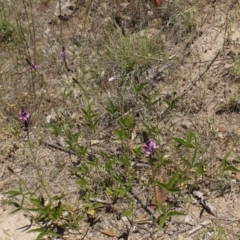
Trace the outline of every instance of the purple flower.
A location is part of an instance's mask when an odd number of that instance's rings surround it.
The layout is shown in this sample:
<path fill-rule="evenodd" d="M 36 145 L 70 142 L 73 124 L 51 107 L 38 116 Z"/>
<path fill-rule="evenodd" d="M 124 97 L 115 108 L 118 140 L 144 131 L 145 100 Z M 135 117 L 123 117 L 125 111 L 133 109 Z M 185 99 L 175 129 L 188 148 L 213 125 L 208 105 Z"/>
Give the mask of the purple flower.
<path fill-rule="evenodd" d="M 62 47 L 62 50 L 60 54 L 61 55 L 63 60 L 64 60 L 65 62 L 67 53 L 65 47 Z"/>
<path fill-rule="evenodd" d="M 20 111 L 20 116 L 19 117 L 20 121 L 25 122 L 27 122 L 30 117 L 30 114 L 27 110 L 23 109 Z"/>
<path fill-rule="evenodd" d="M 148 156 L 152 155 L 155 148 L 156 150 L 157 146 L 155 142 L 151 140 L 146 141 L 148 142 L 143 143 L 143 149 L 144 153 Z"/>
<path fill-rule="evenodd" d="M 110 82 L 116 79 L 114 78 L 116 77 L 111 77 L 107 80 Z"/>
<path fill-rule="evenodd" d="M 33 71 L 37 69 L 38 67 L 38 65 L 32 64 L 29 66 L 29 69 Z"/>

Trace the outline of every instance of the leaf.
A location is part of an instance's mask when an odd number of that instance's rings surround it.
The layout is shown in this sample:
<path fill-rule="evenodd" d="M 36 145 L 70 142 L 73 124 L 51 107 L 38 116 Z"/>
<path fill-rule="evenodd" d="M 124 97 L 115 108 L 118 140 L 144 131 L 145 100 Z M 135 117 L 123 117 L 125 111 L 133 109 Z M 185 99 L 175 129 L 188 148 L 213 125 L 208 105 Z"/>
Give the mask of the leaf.
<path fill-rule="evenodd" d="M 193 165 L 195 161 L 197 156 L 198 150 L 198 144 L 195 134 L 194 137 L 195 143 L 194 152 L 192 158 L 192 163 Z"/>
<path fill-rule="evenodd" d="M 107 108 L 105 109 L 111 114 L 113 114 L 117 112 L 117 108 L 116 108 L 111 100 L 109 100 L 109 104 Z"/>
<path fill-rule="evenodd" d="M 167 213 L 168 218 L 169 217 L 174 216 L 185 216 L 185 214 L 180 212 L 174 211 Z"/>
<path fill-rule="evenodd" d="M 42 199 L 36 199 L 32 198 L 31 200 L 30 198 L 31 203 L 36 206 L 38 207 L 42 207 L 45 205 L 41 203 L 44 203 L 40 200 Z"/>
<path fill-rule="evenodd" d="M 223 166 L 224 171 L 227 165 L 227 159 L 231 153 L 231 151 L 227 152 L 223 158 L 222 164 Z"/>
<path fill-rule="evenodd" d="M 159 225 L 159 229 L 160 231 L 163 227 L 166 221 L 167 216 L 165 215 L 164 215 L 160 217 Z"/>
<path fill-rule="evenodd" d="M 177 147 L 178 150 L 181 146 L 182 146 L 186 148 L 191 148 L 195 147 L 191 144 L 192 136 L 191 134 L 188 134 L 187 139 L 187 141 L 184 140 L 180 138 L 173 138 L 173 140 L 177 142 L 178 143 L 179 143 Z"/>
<path fill-rule="evenodd" d="M 165 215 L 166 215 L 166 210 L 163 204 L 159 202 L 158 201 L 157 205 L 159 209 L 160 209 L 162 214 Z"/>
<path fill-rule="evenodd" d="M 197 175 L 199 176 L 203 175 L 204 171 L 204 164 L 203 163 L 199 163 L 194 166 L 197 168 Z"/>
<path fill-rule="evenodd" d="M 159 182 L 156 182 L 157 185 L 162 188 L 168 192 L 172 193 L 176 193 L 180 191 L 179 190 L 170 188 L 166 185 Z"/>
<path fill-rule="evenodd" d="M 80 176 L 78 176 L 78 178 L 76 182 L 78 183 L 76 184 L 79 184 L 85 191 L 87 188 L 87 182 L 85 178 Z"/>
<path fill-rule="evenodd" d="M 15 197 L 19 195 L 22 195 L 19 191 L 11 190 L 7 192 L 5 192 L 2 194 L 9 195 L 9 197 Z"/>
<path fill-rule="evenodd" d="M 49 123 L 45 123 L 46 126 L 51 129 L 53 134 L 55 135 L 59 135 L 60 134 L 62 130 L 62 126 L 60 125 L 61 126 L 57 126 L 53 124 Z"/>
<path fill-rule="evenodd" d="M 90 208 L 87 210 L 87 214 L 92 215 L 90 216 L 94 215 L 95 211 L 94 209 Z"/>
<path fill-rule="evenodd" d="M 233 166 L 229 166 L 225 168 L 225 171 L 231 171 L 236 172 L 240 172 L 240 170 L 236 168 Z"/>
<path fill-rule="evenodd" d="M 192 165 L 188 160 L 183 157 L 180 157 L 180 158 L 184 163 L 186 166 L 191 167 Z"/>
<path fill-rule="evenodd" d="M 100 229 L 100 232 L 108 236 L 113 237 L 118 237 L 119 235 L 112 230 L 108 230 Z"/>
<path fill-rule="evenodd" d="M 29 230 L 28 233 L 35 232 L 40 232 L 40 233 L 37 238 L 36 240 L 42 240 L 43 236 L 47 235 L 56 236 L 56 237 L 60 235 L 50 230 L 49 231 L 45 231 L 44 228 L 37 228 L 35 229 Z"/>
<path fill-rule="evenodd" d="M 85 15 L 86 13 L 84 20 L 84 28 L 86 25 L 86 23 L 88 19 L 93 3 L 93 0 L 90 0 L 88 3 L 87 8 L 86 6 L 86 11 Z"/>
<path fill-rule="evenodd" d="M 61 200 L 65 198 L 67 196 L 64 194 L 61 195 L 52 197 L 52 200 Z"/>
<path fill-rule="evenodd" d="M 179 178 L 179 173 L 177 169 L 169 181 L 167 185 L 168 188 L 172 188 L 172 187 Z"/>
<path fill-rule="evenodd" d="M 131 218 L 133 215 L 134 208 L 133 199 L 130 200 L 130 205 L 129 209 L 126 210 L 121 213 L 121 216 L 126 216 Z"/>

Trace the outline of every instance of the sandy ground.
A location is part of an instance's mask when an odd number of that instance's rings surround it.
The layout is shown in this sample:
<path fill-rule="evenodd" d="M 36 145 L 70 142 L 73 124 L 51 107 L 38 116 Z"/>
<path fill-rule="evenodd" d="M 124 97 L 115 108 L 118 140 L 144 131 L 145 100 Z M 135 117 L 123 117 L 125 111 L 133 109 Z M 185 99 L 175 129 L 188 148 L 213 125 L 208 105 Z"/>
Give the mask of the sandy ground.
<path fill-rule="evenodd" d="M 10 214 L 11 211 L 9 207 L 1 206 L 0 209 L 0 239 L 3 240 L 35 240 L 38 234 L 34 233 L 26 233 L 28 232 L 23 230 L 26 228 L 22 229 L 21 228 L 26 226 L 30 224 L 30 219 L 24 216 L 22 212 L 18 212 L 14 214 Z"/>

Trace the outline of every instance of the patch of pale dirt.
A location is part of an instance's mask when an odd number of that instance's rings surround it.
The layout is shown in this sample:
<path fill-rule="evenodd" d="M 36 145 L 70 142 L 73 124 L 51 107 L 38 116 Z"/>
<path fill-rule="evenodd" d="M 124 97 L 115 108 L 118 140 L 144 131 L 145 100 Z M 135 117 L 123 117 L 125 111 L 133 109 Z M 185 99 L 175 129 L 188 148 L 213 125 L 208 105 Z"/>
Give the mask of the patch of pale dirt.
<path fill-rule="evenodd" d="M 34 233 L 27 233 L 23 227 L 26 227 L 31 224 L 31 222 L 29 218 L 25 216 L 24 216 L 23 212 L 19 212 L 12 214 L 9 213 L 14 210 L 1 204 L 0 211 L 0 239 L 3 240 L 35 240 L 38 234 Z"/>

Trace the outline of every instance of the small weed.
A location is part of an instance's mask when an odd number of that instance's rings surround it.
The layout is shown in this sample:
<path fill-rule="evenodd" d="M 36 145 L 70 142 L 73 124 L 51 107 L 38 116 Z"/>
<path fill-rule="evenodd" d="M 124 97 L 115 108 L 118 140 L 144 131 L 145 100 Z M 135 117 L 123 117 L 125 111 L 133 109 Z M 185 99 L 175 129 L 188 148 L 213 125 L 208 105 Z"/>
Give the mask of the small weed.
<path fill-rule="evenodd" d="M 21 45 L 23 42 L 23 38 L 21 33 L 18 29 L 16 25 L 12 24 L 12 23 L 5 19 L 1 20 L 0 21 L 0 44 L 3 45 L 8 44 L 12 44 Z"/>
<path fill-rule="evenodd" d="M 200 240 L 206 239 L 207 240 L 227 240 L 228 238 L 226 232 L 222 226 L 217 223 L 213 223 L 212 226 L 207 228 L 203 231 L 199 235 L 197 239 Z"/>
<path fill-rule="evenodd" d="M 164 57 L 164 54 L 162 50 L 163 44 L 159 40 L 159 36 L 154 36 L 148 39 L 146 36 L 130 35 L 126 35 L 119 34 L 111 36 L 110 35 L 109 44 L 106 46 L 108 50 L 108 62 L 110 62 L 116 66 L 125 73 L 130 73 L 136 68 L 140 67 L 145 68 L 154 62 L 158 61 L 162 61 Z"/>

